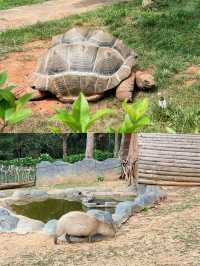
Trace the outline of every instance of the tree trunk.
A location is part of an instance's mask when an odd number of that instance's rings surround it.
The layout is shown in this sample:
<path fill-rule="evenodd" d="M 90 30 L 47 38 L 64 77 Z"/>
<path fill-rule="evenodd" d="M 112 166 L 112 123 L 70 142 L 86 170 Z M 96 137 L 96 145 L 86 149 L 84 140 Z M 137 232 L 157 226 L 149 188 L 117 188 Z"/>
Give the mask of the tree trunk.
<path fill-rule="evenodd" d="M 122 160 L 126 160 L 128 156 L 130 142 L 131 138 L 131 134 L 123 134 L 122 137 L 120 147 L 120 153 L 119 151 L 120 159 Z"/>
<path fill-rule="evenodd" d="M 68 155 L 67 148 L 67 142 L 69 135 L 69 133 L 65 133 L 64 135 L 63 133 L 63 158 L 64 158 Z"/>
<path fill-rule="evenodd" d="M 120 159 L 122 159 L 123 149 L 124 148 L 125 136 L 126 135 L 122 134 L 120 145 L 119 151 L 119 155 Z"/>
<path fill-rule="evenodd" d="M 137 134 L 131 134 L 131 137 L 129 146 L 128 155 L 127 159 L 132 162 L 135 162 L 133 161 L 137 160 L 138 156 L 138 151 L 137 138 Z"/>
<path fill-rule="evenodd" d="M 115 133 L 115 138 L 114 147 L 114 151 L 113 154 L 114 152 L 114 157 L 117 158 L 119 154 L 119 134 L 117 133 Z"/>
<path fill-rule="evenodd" d="M 94 158 L 93 157 L 94 143 L 94 133 L 87 133 L 87 137 L 86 146 L 85 158 L 90 159 Z"/>

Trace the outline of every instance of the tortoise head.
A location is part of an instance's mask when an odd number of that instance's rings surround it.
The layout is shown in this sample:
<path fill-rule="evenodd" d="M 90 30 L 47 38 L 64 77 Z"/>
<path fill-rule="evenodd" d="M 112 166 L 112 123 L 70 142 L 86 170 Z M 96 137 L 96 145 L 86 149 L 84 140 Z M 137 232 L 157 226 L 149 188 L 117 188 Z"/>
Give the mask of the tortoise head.
<path fill-rule="evenodd" d="M 156 84 L 154 78 L 151 74 L 146 71 L 137 71 L 136 74 L 136 83 L 138 88 L 147 90 L 155 88 Z"/>
<path fill-rule="evenodd" d="M 34 72 L 31 76 L 29 80 L 29 85 L 32 89 L 42 91 L 47 91 L 48 85 L 48 75 L 38 74 L 40 73 Z"/>

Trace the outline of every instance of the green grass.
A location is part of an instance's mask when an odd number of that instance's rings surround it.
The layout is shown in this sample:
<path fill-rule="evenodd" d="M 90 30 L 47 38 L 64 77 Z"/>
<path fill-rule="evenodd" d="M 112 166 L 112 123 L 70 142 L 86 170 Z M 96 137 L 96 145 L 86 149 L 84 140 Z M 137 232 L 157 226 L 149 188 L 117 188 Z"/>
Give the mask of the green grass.
<path fill-rule="evenodd" d="M 69 17 L 59 20 L 50 21 L 19 29 L 9 30 L 0 34 L 0 56 L 8 52 L 22 49 L 22 45 L 31 41 L 49 39 L 53 36 L 64 32 L 71 27 L 75 25 L 82 25 L 98 27 L 106 29 L 116 36 L 124 41 L 127 45 L 138 53 L 139 57 L 138 63 L 140 68 L 154 68 L 158 89 L 153 92 L 139 92 L 136 97 L 148 96 L 150 100 L 150 106 L 149 111 L 154 125 L 144 129 L 147 131 L 157 131 L 161 132 L 165 131 L 166 126 L 172 127 L 179 132 L 194 132 L 196 128 L 200 128 L 199 109 L 200 111 L 200 74 L 195 75 L 196 82 L 191 86 L 186 86 L 186 80 L 192 77 L 186 74 L 180 75 L 185 70 L 192 65 L 200 66 L 200 4 L 199 0 L 164 0 L 166 1 L 159 0 L 155 1 L 155 6 L 150 10 L 144 10 L 141 6 L 141 1 L 136 0 L 110 6 L 106 8 L 101 8 L 94 11 L 79 15 Z M 158 92 L 162 92 L 169 104 L 168 115 L 160 114 L 159 108 L 157 108 L 158 98 Z M 120 103 L 112 105 L 121 116 L 119 109 Z M 105 129 L 105 124 L 101 123 L 99 130 Z M 114 123 L 119 123 L 119 119 L 115 119 Z"/>
<path fill-rule="evenodd" d="M 40 3 L 47 1 L 49 0 L 0 0 L 0 10 L 3 10 L 19 6 L 28 5 L 30 5 Z"/>

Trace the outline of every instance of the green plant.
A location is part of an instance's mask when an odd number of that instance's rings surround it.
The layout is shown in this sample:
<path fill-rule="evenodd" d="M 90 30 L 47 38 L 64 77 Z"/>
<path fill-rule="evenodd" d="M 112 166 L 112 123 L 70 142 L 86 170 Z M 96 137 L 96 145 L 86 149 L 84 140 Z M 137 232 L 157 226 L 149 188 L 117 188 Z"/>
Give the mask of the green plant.
<path fill-rule="evenodd" d="M 22 166 L 35 166 L 38 162 L 38 160 L 37 159 L 33 159 L 33 158 L 29 156 L 29 157 L 20 158 L 16 159 L 8 160 L 0 160 L 0 164 L 7 165 Z"/>
<path fill-rule="evenodd" d="M 31 99 L 32 94 L 26 94 L 17 100 L 16 100 L 14 95 L 11 91 L 14 87 L 13 85 L 5 87 L 4 86 L 7 80 L 7 73 L 5 72 L 1 72 L 0 75 L 0 132 L 4 132 L 4 131 L 7 126 L 11 126 L 18 123 L 22 121 L 26 118 L 32 113 L 31 109 L 27 108 L 25 108 L 26 103 Z"/>
<path fill-rule="evenodd" d="M 52 119 L 53 119 L 63 122 L 65 126 L 69 127 L 74 133 L 86 133 L 91 126 L 93 126 L 97 120 L 106 115 L 111 113 L 112 111 L 113 110 L 107 108 L 99 110 L 95 113 L 91 113 L 89 107 L 87 100 L 82 92 L 81 92 L 79 96 L 75 102 L 73 104 L 72 109 L 69 113 L 67 110 L 60 109 L 56 109 L 56 113 L 53 117 Z M 51 128 L 51 130 L 55 133 L 61 132 L 59 128 Z"/>
<path fill-rule="evenodd" d="M 149 208 L 148 207 L 144 207 L 143 210 L 145 213 L 149 211 Z"/>
<path fill-rule="evenodd" d="M 42 154 L 41 153 L 38 159 L 39 163 L 41 161 L 53 161 L 53 159 L 49 154 L 45 153 Z"/>
<path fill-rule="evenodd" d="M 97 176 L 96 179 L 97 182 L 103 182 L 104 181 L 104 177 L 102 176 Z"/>
<path fill-rule="evenodd" d="M 121 125 L 116 131 L 120 133 L 135 133 L 137 132 L 145 126 L 150 124 L 150 120 L 148 116 L 146 114 L 148 106 L 148 102 L 147 98 L 142 99 L 144 100 L 138 100 L 131 104 L 126 103 L 128 102 L 123 102 L 122 107 L 125 113 L 124 119 Z"/>
<path fill-rule="evenodd" d="M 66 162 L 72 163 L 83 160 L 85 156 L 85 154 L 73 154 L 71 155 L 66 156 L 62 159 Z"/>
<path fill-rule="evenodd" d="M 154 123 L 158 123 L 162 125 L 168 133 L 198 133 L 200 130 L 200 107 L 195 108 L 187 107 L 187 106 L 183 108 L 178 106 L 174 106 L 171 102 L 168 102 L 168 106 L 164 109 L 160 109 L 156 104 L 152 106 L 152 110 L 151 110 Z"/>
<path fill-rule="evenodd" d="M 113 153 L 108 151 L 94 150 L 94 159 L 99 160 L 97 161 L 102 161 L 108 159 L 108 158 L 112 158 L 113 157 Z"/>
<path fill-rule="evenodd" d="M 113 153 L 108 151 L 94 150 L 94 159 L 99 160 L 97 161 L 102 161 L 113 157 Z M 63 160 L 66 162 L 72 163 L 83 160 L 85 158 L 85 154 L 83 153 L 79 153 L 81 154 L 73 154 L 66 156 L 65 156 Z"/>

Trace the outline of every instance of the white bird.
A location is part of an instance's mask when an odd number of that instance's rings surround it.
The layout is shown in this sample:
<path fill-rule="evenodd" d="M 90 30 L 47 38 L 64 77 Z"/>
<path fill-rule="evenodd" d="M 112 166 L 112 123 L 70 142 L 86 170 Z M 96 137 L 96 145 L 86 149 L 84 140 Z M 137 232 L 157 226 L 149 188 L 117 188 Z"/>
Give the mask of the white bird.
<path fill-rule="evenodd" d="M 159 99 L 159 107 L 163 109 L 165 109 L 167 106 L 167 104 L 165 99 L 162 95 Z"/>

